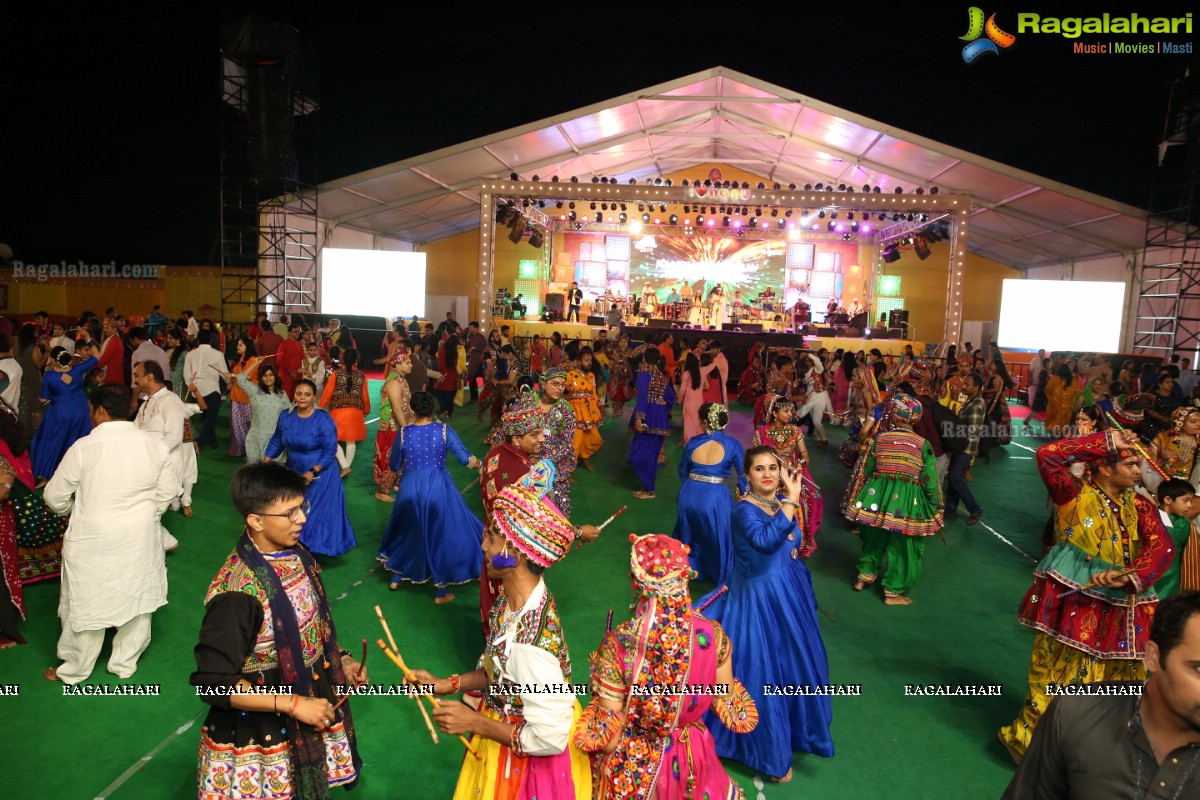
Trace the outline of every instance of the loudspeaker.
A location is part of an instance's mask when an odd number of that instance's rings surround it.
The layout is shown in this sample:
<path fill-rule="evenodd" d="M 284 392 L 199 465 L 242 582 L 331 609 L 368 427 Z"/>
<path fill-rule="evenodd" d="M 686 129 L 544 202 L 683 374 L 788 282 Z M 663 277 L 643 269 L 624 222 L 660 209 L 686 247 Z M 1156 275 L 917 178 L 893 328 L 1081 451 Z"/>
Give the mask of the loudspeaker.
<path fill-rule="evenodd" d="M 818 326 L 816 329 L 816 335 L 823 337 L 836 337 L 837 333 L 836 329 L 831 327 L 822 327 Z"/>
<path fill-rule="evenodd" d="M 664 328 L 669 329 L 676 324 L 673 320 L 660 319 L 656 318 L 650 318 L 648 321 L 648 326 L 652 328 Z"/>
<path fill-rule="evenodd" d="M 888 315 L 888 327 L 898 329 L 905 328 L 908 322 L 909 311 L 905 309 L 892 309 Z"/>
<path fill-rule="evenodd" d="M 754 332 L 759 333 L 763 331 L 763 325 L 760 323 L 740 323 L 736 324 L 730 323 L 722 323 L 722 331 L 749 332 Z"/>
<path fill-rule="evenodd" d="M 587 316 L 587 324 L 591 326 L 605 326 L 605 318 L 601 316 Z"/>
<path fill-rule="evenodd" d="M 561 293 L 548 293 L 545 298 L 543 308 L 547 311 L 557 312 L 560 316 L 565 313 L 565 296 Z"/>
<path fill-rule="evenodd" d="M 284 61 L 276 61 L 268 64 L 254 64 L 248 71 L 247 114 L 250 144 L 250 156 L 253 172 L 263 192 L 273 194 L 283 191 L 287 179 L 294 181 L 298 179 L 298 164 L 293 140 L 294 124 L 291 88 L 286 78 Z"/>

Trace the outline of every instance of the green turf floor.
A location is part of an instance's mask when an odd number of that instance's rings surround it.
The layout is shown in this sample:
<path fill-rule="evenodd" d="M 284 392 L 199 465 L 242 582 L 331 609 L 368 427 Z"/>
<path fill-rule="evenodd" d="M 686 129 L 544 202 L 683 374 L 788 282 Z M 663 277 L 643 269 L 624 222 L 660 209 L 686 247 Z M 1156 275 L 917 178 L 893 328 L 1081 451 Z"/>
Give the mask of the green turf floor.
<path fill-rule="evenodd" d="M 859 545 L 835 511 L 848 471 L 835 459 L 843 430 L 831 427 L 831 447 L 820 450 L 810 443 L 813 476 L 825 490 L 825 517 L 816 554 L 810 560 L 833 683 L 861 685 L 861 696 L 833 699 L 834 759 L 796 755 L 793 783 L 776 785 L 735 764 L 725 762 L 751 798 L 996 798 L 1002 793 L 1014 768 L 994 735 L 1020 708 L 1033 633 L 1015 623 L 1014 612 L 1030 581 L 1034 554 L 1047 511 L 1046 494 L 1034 470 L 1030 439 L 1018 439 L 973 471 L 986 525 L 967 527 L 961 519 L 927 542 L 925 571 L 908 607 L 885 607 L 879 590 L 856 593 L 850 588 Z M 242 528 L 227 496 L 228 480 L 240 463 L 221 451 L 203 453 L 191 520 L 169 511 L 163 521 L 182 543 L 168 558 L 169 604 L 155 613 L 153 641 L 132 679 L 123 683 L 105 671 L 106 645 L 90 684 L 160 684 L 159 697 L 63 697 L 61 685 L 41 679 L 41 670 L 56 663 L 58 582 L 26 587 L 28 645 L 0 652 L 0 684 L 19 684 L 20 696 L 0 696 L 0 796 L 8 800 L 58 798 L 194 798 L 198 734 L 205 708 L 188 683 L 205 590 Z M 430 587 L 406 587 L 391 593 L 374 557 L 392 507 L 374 500 L 370 466 L 374 423 L 347 480 L 347 501 L 360 545 L 342 558 L 324 559 L 324 578 L 343 645 L 356 652 L 363 636 L 374 642 L 381 632 L 372 607 L 381 604 L 408 664 L 443 675 L 472 669 L 482 645 L 475 583 L 459 588 L 457 601 L 435 607 Z M 654 501 L 633 500 L 634 479 L 625 461 L 628 439 L 623 421 L 607 421 L 594 472 L 578 471 L 573 496 L 575 523 L 598 523 L 626 502 L 630 510 L 600 538 L 547 572 L 547 582 L 557 601 L 576 670 L 574 682 L 586 682 L 587 657 L 603 632 L 608 608 L 621 620 L 631 599 L 628 583 L 629 532 L 671 532 L 677 489 L 678 436 L 673 436 Z M 366 697 L 352 700 L 364 767 L 356 798 L 444 798 L 452 794 L 463 749 L 451 736 L 433 746 L 410 699 Z M 1003 684 L 1000 697 L 905 697 L 905 684 Z M 482 426 L 468 407 L 451 422 L 474 453 L 483 456 Z M 450 471 L 476 513 L 481 510 L 476 476 L 454 463 Z M 368 667 L 375 682 L 399 683 L 399 673 L 373 646 Z M 748 441 L 749 424 L 741 408 L 730 431 Z M 695 596 L 711 587 L 698 583 Z"/>

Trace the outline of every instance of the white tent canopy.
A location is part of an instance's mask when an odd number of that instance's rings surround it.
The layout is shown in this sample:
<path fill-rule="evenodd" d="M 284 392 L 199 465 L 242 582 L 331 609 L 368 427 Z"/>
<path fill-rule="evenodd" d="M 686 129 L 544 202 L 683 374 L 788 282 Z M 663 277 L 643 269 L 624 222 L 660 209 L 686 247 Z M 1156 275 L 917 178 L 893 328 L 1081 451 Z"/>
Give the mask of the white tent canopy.
<path fill-rule="evenodd" d="M 480 226 L 480 180 L 517 174 L 521 180 L 577 177 L 584 183 L 597 176 L 640 181 L 710 163 L 728 164 L 778 184 L 876 185 L 889 193 L 902 186 L 906 194 L 920 187 L 973 196 L 969 251 L 1019 270 L 1113 256 L 1135 257 L 1144 244 L 1146 211 L 1010 167 L 898 129 L 720 66 L 571 112 L 320 185 L 318 211 L 326 224 L 416 245 L 437 240 Z"/>

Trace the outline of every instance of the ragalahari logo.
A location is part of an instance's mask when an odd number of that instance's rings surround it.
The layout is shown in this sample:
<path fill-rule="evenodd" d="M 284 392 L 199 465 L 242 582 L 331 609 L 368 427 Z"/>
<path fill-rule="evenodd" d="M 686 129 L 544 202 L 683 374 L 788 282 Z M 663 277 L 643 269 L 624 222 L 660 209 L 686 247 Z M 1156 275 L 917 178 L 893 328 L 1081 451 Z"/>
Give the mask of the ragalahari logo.
<path fill-rule="evenodd" d="M 985 20 L 984 12 L 981 8 L 972 6 L 969 10 L 969 25 L 967 33 L 959 38 L 970 43 L 963 48 L 962 55 L 964 62 L 969 64 L 982 55 L 988 53 L 999 55 L 999 48 L 1007 49 L 1015 43 L 1017 37 L 1000 29 L 996 23 L 994 13 Z M 985 34 L 987 38 L 979 38 Z"/>

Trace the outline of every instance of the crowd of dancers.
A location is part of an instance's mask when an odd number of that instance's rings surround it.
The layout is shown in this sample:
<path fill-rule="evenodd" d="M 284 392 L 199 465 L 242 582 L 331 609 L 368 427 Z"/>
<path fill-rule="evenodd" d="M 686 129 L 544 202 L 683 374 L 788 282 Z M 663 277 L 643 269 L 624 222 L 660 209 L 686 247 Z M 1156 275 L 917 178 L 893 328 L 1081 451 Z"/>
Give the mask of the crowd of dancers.
<path fill-rule="evenodd" d="M 464 702 L 434 704 L 431 723 L 468 743 L 454 798 L 741 798 L 720 759 L 737 761 L 777 781 L 790 781 L 796 753 L 833 758 L 831 682 L 808 561 L 817 551 L 827 504 L 810 468 L 810 443 L 850 470 L 837 511 L 862 544 L 851 585 L 860 592 L 879 583 L 885 605 L 907 606 L 923 572 L 924 543 L 966 507 L 970 526 L 984 514 L 969 488 L 976 461 L 1012 437 L 1004 394 L 1012 385 L 1003 362 L 950 357 L 938 366 L 912 355 L 757 347 L 736 383 L 717 342 L 613 339 L 516 343 L 507 332 L 397 324 L 376 360 L 385 370 L 371 465 L 376 500 L 395 504 L 382 535 L 354 529 L 346 509 L 346 484 L 372 403 L 351 332 L 284 321 L 278 333 L 261 317 L 242 337 L 186 317 L 152 331 L 109 310 L 96 342 L 89 317 L 73 336 L 40 318 L 21 330 L 24 359 L 40 358 L 45 416 L 28 442 L 19 404 L 0 406 L 0 541 L 4 570 L 0 644 L 19 643 L 22 582 L 62 575 L 60 663 L 44 677 L 73 684 L 89 678 L 109 627 L 117 628 L 108 669 L 127 678 L 150 643 L 151 614 L 166 601 L 164 553 L 178 545 L 160 521 L 168 507 L 190 516 L 200 448 L 218 448 L 217 419 L 225 396 L 231 400 L 228 456 L 247 459 L 231 483 L 232 500 L 246 527 L 207 591 L 192 683 L 208 690 L 198 769 L 199 797 L 324 797 L 329 787 L 354 785 L 362 768 L 350 703 L 339 702 L 339 687 L 368 684 L 366 668 L 339 643 L 317 561 L 374 541 L 389 587 L 430 583 L 435 604 L 454 602 L 453 587 L 478 580 L 485 648 L 477 664 L 447 677 L 410 669 L 408 680 Z M 1036 631 L 1027 703 L 999 736 L 1018 763 L 1030 746 L 1052 684 L 1145 678 L 1143 658 L 1159 593 L 1200 588 L 1200 567 L 1192 484 L 1200 410 L 1181 407 L 1149 452 L 1137 451 L 1138 404 L 1122 396 L 1110 415 L 1081 409 L 1078 428 L 1037 451 L 1037 466 L 1054 503 L 1045 553 L 1018 616 Z M 657 500 L 660 469 L 676 460 L 680 484 L 670 533 L 629 534 L 632 618 L 610 625 L 590 661 L 590 700 L 585 708 L 569 690 L 575 672 L 546 571 L 576 549 L 617 530 L 573 519 L 574 472 L 591 464 L 616 424 L 627 426 L 630 500 Z M 453 426 L 453 410 L 473 404 L 493 421 L 478 457 Z M 449 457 L 479 474 L 482 520 L 470 509 L 446 468 Z M 753 418 L 746 442 L 729 434 L 731 393 Z M 1133 492 L 1146 468 L 1162 472 L 1155 496 Z M 841 450 L 828 450 L 827 424 L 848 428 Z M 695 598 L 689 585 L 697 577 L 716 588 Z M 117 536 L 132 545 L 113 553 Z"/>

